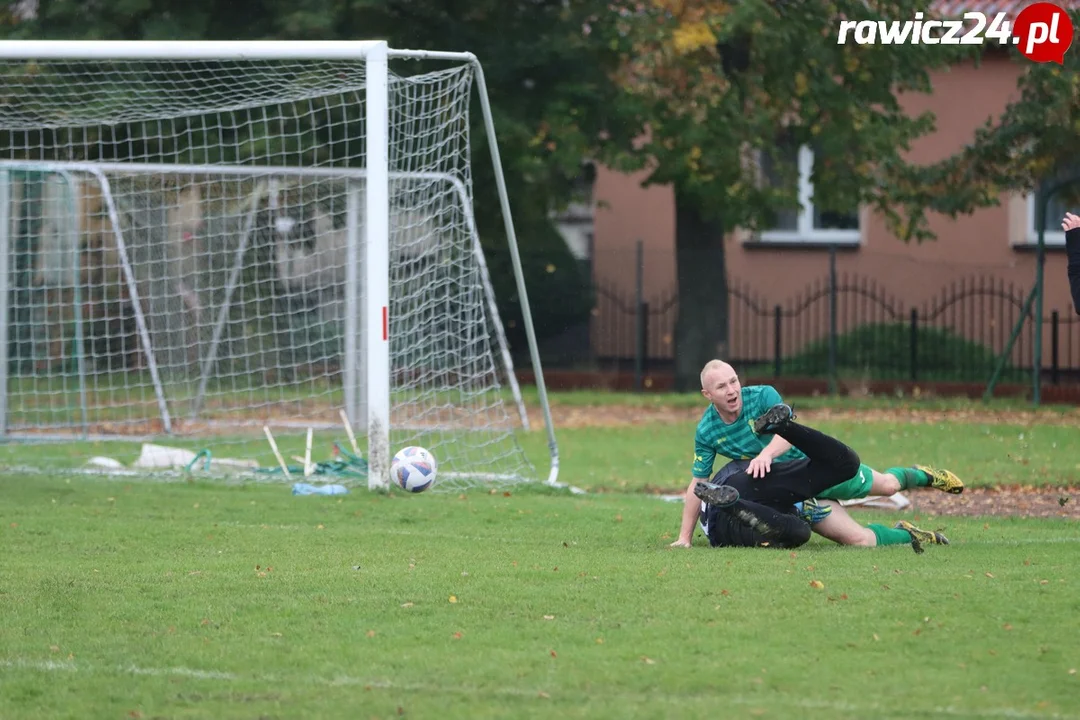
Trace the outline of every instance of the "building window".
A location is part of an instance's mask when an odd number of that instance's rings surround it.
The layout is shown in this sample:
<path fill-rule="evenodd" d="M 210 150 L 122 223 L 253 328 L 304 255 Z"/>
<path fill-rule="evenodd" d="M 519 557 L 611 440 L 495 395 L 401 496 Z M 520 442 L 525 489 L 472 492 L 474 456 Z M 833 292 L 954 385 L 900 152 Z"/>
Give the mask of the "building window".
<path fill-rule="evenodd" d="M 777 219 L 772 228 L 763 228 L 760 234 L 760 242 L 767 243 L 845 244 L 854 245 L 861 241 L 861 235 L 858 208 L 845 212 L 835 212 L 817 208 L 813 202 L 814 191 L 811 178 L 814 161 L 814 153 L 808 146 L 793 149 L 785 161 L 797 166 L 799 210 L 788 209 L 778 212 Z M 762 169 L 768 182 L 775 184 L 780 182 L 771 158 L 766 154 L 762 154 Z"/>
<path fill-rule="evenodd" d="M 1070 206 L 1057 194 L 1048 204 L 1044 227 L 1044 241 L 1047 246 L 1065 246 L 1065 234 L 1060 227 L 1066 212 L 1070 210 Z M 1027 242 L 1031 244 L 1037 244 L 1038 240 L 1037 218 L 1038 208 L 1036 204 L 1037 196 L 1041 199 L 1041 195 L 1030 194 L 1025 197 L 1027 210 L 1026 235 Z"/>

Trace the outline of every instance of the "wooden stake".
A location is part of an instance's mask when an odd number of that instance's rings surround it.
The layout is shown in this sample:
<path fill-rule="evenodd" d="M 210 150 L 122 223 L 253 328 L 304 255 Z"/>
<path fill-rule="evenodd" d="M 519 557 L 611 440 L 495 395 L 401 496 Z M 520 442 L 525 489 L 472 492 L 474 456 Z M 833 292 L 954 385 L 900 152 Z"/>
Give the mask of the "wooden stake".
<path fill-rule="evenodd" d="M 313 467 L 311 461 L 311 457 L 313 438 L 313 429 L 308 427 L 306 441 L 306 447 L 304 461 L 304 476 L 309 477 L 313 471 Z"/>
<path fill-rule="evenodd" d="M 273 451 L 275 456 L 284 472 L 287 477 L 292 477 L 274 439 L 268 426 L 264 426 L 264 432 Z"/>
<path fill-rule="evenodd" d="M 352 427 L 347 414 L 343 408 L 339 412 L 355 454 L 359 457 L 360 453 Z"/>

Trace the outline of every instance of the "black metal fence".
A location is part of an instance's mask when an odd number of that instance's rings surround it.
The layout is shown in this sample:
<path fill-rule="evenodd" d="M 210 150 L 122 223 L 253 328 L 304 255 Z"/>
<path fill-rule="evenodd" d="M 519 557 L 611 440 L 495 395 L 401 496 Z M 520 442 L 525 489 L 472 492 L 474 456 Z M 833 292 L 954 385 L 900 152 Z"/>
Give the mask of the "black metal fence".
<path fill-rule="evenodd" d="M 781 303 L 771 303 L 745 284 L 732 283 L 729 288 L 729 355 L 743 373 L 784 377 L 822 377 L 971 382 L 988 381 L 1023 311 L 1029 289 L 987 275 L 962 278 L 945 286 L 929 301 L 911 305 L 875 279 L 852 274 L 841 274 L 818 279 Z M 650 296 L 606 282 L 594 286 L 596 304 L 589 330 L 588 358 L 565 358 L 569 363 L 659 373 L 671 368 L 678 301 L 676 288 Z M 1051 309 L 1043 318 L 1043 366 L 1047 381 L 1056 384 L 1070 376 L 1080 375 L 1080 320 L 1070 309 Z M 1007 360 L 1001 381 L 1027 380 L 1034 363 L 1034 325 L 1030 310 Z"/>

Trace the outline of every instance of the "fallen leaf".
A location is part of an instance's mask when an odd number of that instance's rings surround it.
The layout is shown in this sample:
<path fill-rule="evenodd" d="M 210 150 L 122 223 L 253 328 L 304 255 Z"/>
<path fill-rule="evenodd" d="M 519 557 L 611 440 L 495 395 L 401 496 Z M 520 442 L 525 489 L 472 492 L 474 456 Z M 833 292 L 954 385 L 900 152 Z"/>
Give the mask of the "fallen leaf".
<path fill-rule="evenodd" d="M 464 635 L 459 631 L 453 633 L 452 638 L 455 639 L 461 639 Z"/>
<path fill-rule="evenodd" d="M 538 692 L 538 697 L 545 699 L 551 698 L 550 697 L 550 695 L 543 691 Z"/>
<path fill-rule="evenodd" d="M 1003 625 L 1003 629 L 1007 631 L 1011 631 L 1013 628 L 1012 624 L 1007 623 Z"/>
<path fill-rule="evenodd" d="M 317 530 L 320 530 L 325 529 L 325 526 L 322 524 L 318 524 L 316 527 Z"/>
<path fill-rule="evenodd" d="M 370 631 L 367 631 L 366 635 L 369 639 L 376 636 L 376 631 L 372 630 L 368 630 Z"/>
<path fill-rule="evenodd" d="M 986 571 L 985 576 L 992 579 L 995 577 L 992 573 Z"/>
<path fill-rule="evenodd" d="M 596 638 L 595 642 L 597 643 L 595 644 L 603 644 L 604 642 L 603 638 Z M 1074 673 L 1076 671 L 1070 671 Z"/>
<path fill-rule="evenodd" d="M 556 616 L 552 615 L 544 615 L 543 618 L 545 620 L 554 620 Z"/>
<path fill-rule="evenodd" d="M 1071 668 L 1068 670 L 1068 674 L 1071 675 L 1076 675 L 1077 673 L 1077 669 L 1073 668 Z"/>
<path fill-rule="evenodd" d="M 555 650 L 551 650 L 550 653 L 551 657 L 556 658 L 557 658 L 557 654 Z"/>
<path fill-rule="evenodd" d="M 824 583 L 818 580 L 813 580 L 809 583 L 811 587 L 817 589 L 824 589 Z"/>
<path fill-rule="evenodd" d="M 456 596 L 454 595 L 450 595 L 448 599 L 448 602 L 452 604 L 457 602 L 458 601 Z"/>
<path fill-rule="evenodd" d="M 406 602 L 401 605 L 402 608 L 410 608 L 414 606 L 415 605 L 411 602 Z"/>
<path fill-rule="evenodd" d="M 656 661 L 648 657 L 643 656 L 642 659 L 643 662 L 648 665 L 654 665 Z"/>
<path fill-rule="evenodd" d="M 876 633 L 872 635 L 873 640 L 876 641 L 880 641 L 880 638 Z"/>

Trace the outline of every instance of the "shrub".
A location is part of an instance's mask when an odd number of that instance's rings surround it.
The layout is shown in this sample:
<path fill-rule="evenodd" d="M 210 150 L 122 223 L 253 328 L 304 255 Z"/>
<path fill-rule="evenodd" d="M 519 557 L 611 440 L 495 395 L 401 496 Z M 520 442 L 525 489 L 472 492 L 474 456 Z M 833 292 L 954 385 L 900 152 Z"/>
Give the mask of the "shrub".
<path fill-rule="evenodd" d="M 873 380 L 910 379 L 912 375 L 911 327 L 902 323 L 880 323 L 863 325 L 837 337 L 836 370 L 841 377 L 860 376 Z M 915 379 L 920 380 L 972 382 L 987 381 L 991 375 L 998 359 L 989 347 L 963 337 L 946 328 L 927 326 L 916 329 Z M 811 377 L 828 375 L 829 342 L 827 337 L 809 344 L 796 354 L 782 360 L 782 375 Z M 1021 379 L 1021 370 L 1007 367 L 1000 379 L 1008 381 Z"/>

